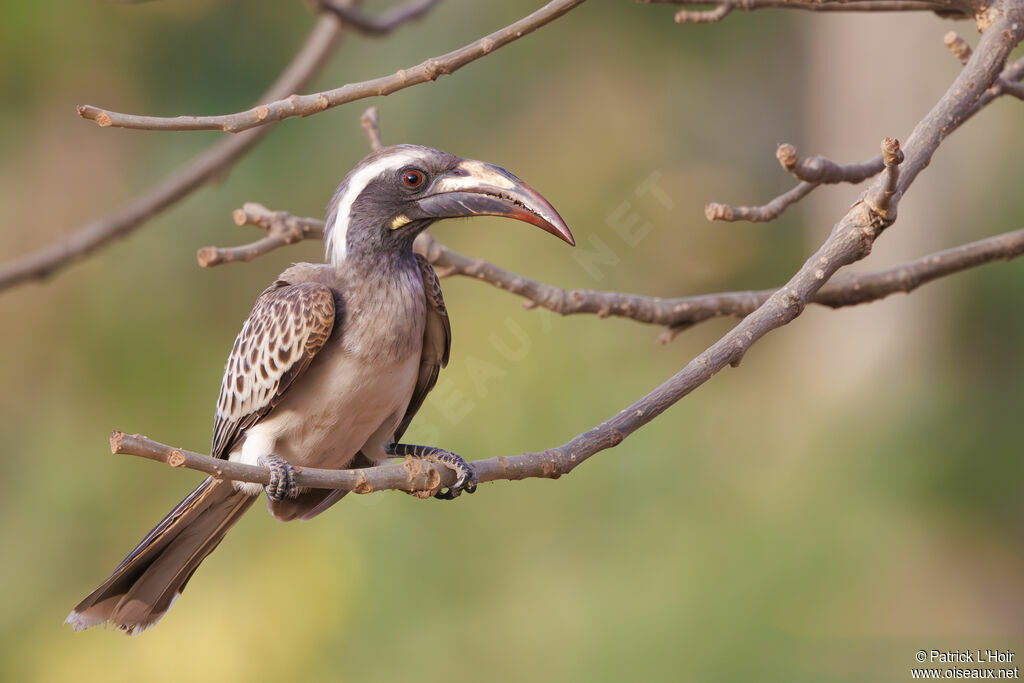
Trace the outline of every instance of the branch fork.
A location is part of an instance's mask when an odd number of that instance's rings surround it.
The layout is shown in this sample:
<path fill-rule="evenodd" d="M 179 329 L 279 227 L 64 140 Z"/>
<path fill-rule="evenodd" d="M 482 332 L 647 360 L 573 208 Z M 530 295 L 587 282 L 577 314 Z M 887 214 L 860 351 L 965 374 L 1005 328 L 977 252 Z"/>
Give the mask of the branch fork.
<path fill-rule="evenodd" d="M 784 143 L 777 147 L 776 157 L 783 169 L 801 181 L 797 186 L 764 205 L 758 206 L 735 206 L 712 202 L 705 206 L 705 217 L 711 221 L 728 221 L 768 222 L 776 219 L 790 206 L 801 200 L 822 184 L 859 183 L 880 173 L 885 167 L 881 156 L 861 163 L 839 164 L 821 155 L 804 159 L 798 156 L 796 148 L 792 144 Z"/>
<path fill-rule="evenodd" d="M 255 242 L 237 247 L 227 247 L 205 246 L 197 251 L 197 261 L 201 267 L 206 268 L 226 263 L 250 261 L 275 249 L 312 238 L 323 238 L 323 226 L 314 224 L 283 211 L 271 211 L 259 203 L 250 202 L 235 210 L 232 215 L 237 226 L 254 225 L 268 232 L 267 236 Z"/>
<path fill-rule="evenodd" d="M 961 19 L 973 16 L 983 8 L 967 0 L 636 0 L 646 4 L 670 4 L 687 6 L 674 14 L 674 22 L 682 24 L 702 24 L 720 22 L 734 10 L 749 12 L 764 9 L 791 9 L 818 12 L 879 12 L 930 11 L 947 18 Z M 691 9 L 696 6 L 702 6 L 712 4 L 712 9 Z"/>
<path fill-rule="evenodd" d="M 885 138 L 881 143 L 884 167 L 882 181 L 873 191 L 866 194 L 865 201 L 872 210 L 881 220 L 881 230 L 895 222 L 898 197 L 899 165 L 903 162 L 905 157 L 896 138 Z"/>

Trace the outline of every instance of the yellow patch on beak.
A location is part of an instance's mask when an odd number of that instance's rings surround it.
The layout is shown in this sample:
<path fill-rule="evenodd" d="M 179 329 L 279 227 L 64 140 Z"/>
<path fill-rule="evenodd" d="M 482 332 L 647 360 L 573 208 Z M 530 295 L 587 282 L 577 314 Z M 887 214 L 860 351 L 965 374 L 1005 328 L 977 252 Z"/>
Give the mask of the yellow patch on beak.
<path fill-rule="evenodd" d="M 400 214 L 393 219 L 391 223 L 391 230 L 395 230 L 411 222 L 409 218 L 403 214 Z"/>

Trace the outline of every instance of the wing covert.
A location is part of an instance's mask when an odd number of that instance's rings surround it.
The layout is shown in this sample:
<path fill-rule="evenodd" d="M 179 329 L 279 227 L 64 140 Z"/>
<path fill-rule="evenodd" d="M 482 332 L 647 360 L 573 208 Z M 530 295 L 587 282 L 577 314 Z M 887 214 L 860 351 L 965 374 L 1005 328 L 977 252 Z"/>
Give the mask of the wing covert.
<path fill-rule="evenodd" d="M 325 285 L 314 283 L 291 284 L 279 279 L 260 295 L 236 339 L 227 362 L 217 403 L 211 455 L 225 459 L 243 431 L 256 423 L 277 403 L 293 381 L 302 373 L 330 337 L 337 313 L 334 292 Z"/>

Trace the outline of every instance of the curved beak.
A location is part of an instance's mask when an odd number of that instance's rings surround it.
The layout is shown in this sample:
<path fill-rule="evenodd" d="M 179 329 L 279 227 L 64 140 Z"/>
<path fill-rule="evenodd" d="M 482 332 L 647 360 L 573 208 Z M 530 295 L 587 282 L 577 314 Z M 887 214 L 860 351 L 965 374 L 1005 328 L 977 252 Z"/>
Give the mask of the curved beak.
<path fill-rule="evenodd" d="M 552 205 L 534 189 L 503 168 L 475 160 L 461 160 L 450 172 L 436 178 L 428 194 L 417 201 L 418 208 L 428 217 L 436 219 L 490 215 L 517 219 L 534 225 L 558 237 L 574 247 L 575 241 L 567 226 Z"/>

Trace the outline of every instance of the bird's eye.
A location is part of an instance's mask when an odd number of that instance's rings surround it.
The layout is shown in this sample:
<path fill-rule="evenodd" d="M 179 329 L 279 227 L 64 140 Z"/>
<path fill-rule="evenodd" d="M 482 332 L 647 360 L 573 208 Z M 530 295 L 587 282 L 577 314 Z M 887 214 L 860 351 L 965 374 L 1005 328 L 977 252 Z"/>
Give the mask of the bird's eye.
<path fill-rule="evenodd" d="M 419 187 L 423 184 L 425 177 L 421 171 L 415 170 L 405 170 L 402 175 L 402 180 L 407 187 L 415 189 Z"/>

